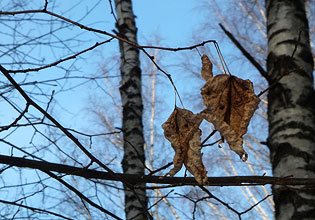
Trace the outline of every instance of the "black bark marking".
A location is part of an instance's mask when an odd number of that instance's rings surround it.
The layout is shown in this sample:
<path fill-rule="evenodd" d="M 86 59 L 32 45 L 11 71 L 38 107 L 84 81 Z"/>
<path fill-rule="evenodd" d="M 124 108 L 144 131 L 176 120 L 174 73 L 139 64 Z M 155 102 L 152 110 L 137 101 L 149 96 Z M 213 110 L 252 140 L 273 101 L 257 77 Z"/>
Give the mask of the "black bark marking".
<path fill-rule="evenodd" d="M 294 104 L 290 102 L 292 95 L 290 90 L 289 89 L 285 89 L 280 83 L 278 83 L 272 88 L 271 88 L 268 94 L 268 100 L 271 100 L 270 97 L 278 97 L 278 99 L 273 101 L 272 109 L 271 106 L 268 106 L 268 115 L 270 115 L 272 116 L 276 114 L 280 111 L 284 109 L 290 108 L 294 108 L 295 106 Z"/>
<path fill-rule="evenodd" d="M 280 74 L 284 74 L 289 75 L 289 70 L 298 69 L 291 56 L 285 55 L 276 56 L 273 52 L 270 52 L 267 57 L 267 69 L 269 77 L 270 77 L 268 81 L 270 86 L 277 78 L 278 77 L 282 75 Z"/>
<path fill-rule="evenodd" d="M 315 135 L 314 137 L 315 132 L 314 128 L 310 126 L 308 126 L 301 122 L 296 121 L 292 121 L 285 123 L 280 120 L 277 121 L 274 121 L 274 122 L 269 125 L 273 127 L 277 126 L 276 125 L 276 124 L 281 123 L 282 125 L 276 127 L 278 128 L 274 129 L 272 133 L 270 133 L 270 136 L 272 136 L 286 129 L 287 128 L 299 129 L 303 134 L 302 136 L 296 136 L 299 137 L 302 139 L 308 139 L 312 141 L 314 141 L 315 139 Z M 295 136 L 296 135 L 291 135 L 291 137 Z"/>
<path fill-rule="evenodd" d="M 315 113 L 314 111 L 315 105 L 315 96 L 313 88 L 311 86 L 309 87 L 305 87 L 304 89 L 298 98 L 296 102 L 298 105 L 307 107 L 311 112 Z M 315 116 L 315 114 L 313 114 L 313 119 Z"/>
<path fill-rule="evenodd" d="M 306 163 L 310 163 L 308 162 L 312 161 L 314 154 L 313 156 L 311 152 L 306 152 L 302 151 L 297 148 L 292 146 L 290 143 L 286 142 L 287 143 L 283 143 L 276 145 L 272 143 L 270 143 L 271 150 L 272 148 L 274 152 L 274 154 L 273 158 L 271 158 L 273 170 L 279 165 L 279 163 L 287 157 L 290 156 L 302 158 Z M 305 167 L 301 167 L 301 169 L 305 169 Z"/>
<path fill-rule="evenodd" d="M 289 40 L 285 40 L 277 42 L 277 45 L 286 44 L 292 45 L 295 46 L 296 44 L 299 45 L 304 46 L 295 39 L 294 40 L 290 39 L 287 39 Z"/>
<path fill-rule="evenodd" d="M 279 189 L 274 191 L 279 191 L 276 193 L 274 193 L 274 197 L 276 201 L 281 201 L 281 205 L 287 204 L 291 204 L 294 208 L 293 215 L 290 219 L 291 220 L 298 220 L 306 218 L 314 217 L 315 215 L 315 201 L 311 199 L 307 199 L 300 196 L 300 193 L 306 193 L 306 194 L 315 196 L 315 192 L 314 188 L 303 188 L 298 190 L 282 187 Z M 298 209 L 303 206 L 305 206 L 306 205 L 310 207 L 310 209 L 309 210 L 303 211 L 299 211 Z M 280 210 L 279 204 L 276 203 L 276 213 L 276 217 L 279 216 L 279 208 Z"/>
<path fill-rule="evenodd" d="M 279 29 L 271 34 L 270 35 L 268 39 L 269 39 L 270 42 L 275 36 L 277 36 L 278 34 L 282 34 L 280 33 L 291 31 L 287 28 L 282 28 L 284 29 Z"/>
<path fill-rule="evenodd" d="M 295 55 L 297 56 L 301 59 L 308 64 L 310 64 L 313 68 L 314 66 L 314 62 L 313 58 L 312 53 L 310 53 L 309 49 L 305 44 L 302 48 L 302 50 L 298 53 Z M 312 73 L 311 75 L 312 79 L 313 79 Z"/>

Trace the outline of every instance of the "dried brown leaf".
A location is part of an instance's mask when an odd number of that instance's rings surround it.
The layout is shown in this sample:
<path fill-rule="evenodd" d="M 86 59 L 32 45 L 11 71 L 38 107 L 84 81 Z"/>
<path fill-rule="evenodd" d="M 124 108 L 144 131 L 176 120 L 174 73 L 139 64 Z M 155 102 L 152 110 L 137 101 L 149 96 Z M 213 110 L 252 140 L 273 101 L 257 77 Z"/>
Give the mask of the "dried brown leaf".
<path fill-rule="evenodd" d="M 207 183 L 207 172 L 202 162 L 201 143 L 201 130 L 198 128 L 203 119 L 199 115 L 193 114 L 190 110 L 183 109 L 176 107 L 173 112 L 168 119 L 162 126 L 164 130 L 164 134 L 166 138 L 170 141 L 175 153 L 174 160 L 173 158 L 174 167 L 169 171 L 167 175 L 173 176 L 181 169 L 183 164 L 184 164 L 187 169 L 195 178 L 198 183 L 203 185 Z"/>
<path fill-rule="evenodd" d="M 200 113 L 207 121 L 211 122 L 220 133 L 223 138 L 226 139 L 231 149 L 237 153 L 244 161 L 247 159 L 247 155 L 242 146 L 243 141 L 242 137 L 247 131 L 247 127 L 251 118 L 258 106 L 260 99 L 255 95 L 252 82 L 249 80 L 244 80 L 232 75 L 222 74 L 214 77 L 209 77 L 205 85 L 201 88 L 201 92 L 204 103 L 207 108 Z M 203 66 L 205 61 L 204 55 L 202 59 Z"/>

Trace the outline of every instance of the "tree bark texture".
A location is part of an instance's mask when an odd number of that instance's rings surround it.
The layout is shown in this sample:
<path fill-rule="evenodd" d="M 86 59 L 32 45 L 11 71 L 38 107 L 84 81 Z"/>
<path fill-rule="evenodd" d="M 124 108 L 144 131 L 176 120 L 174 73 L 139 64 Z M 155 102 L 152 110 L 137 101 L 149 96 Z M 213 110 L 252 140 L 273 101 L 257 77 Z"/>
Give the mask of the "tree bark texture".
<path fill-rule="evenodd" d="M 143 108 L 141 90 L 141 73 L 138 49 L 123 42 L 119 42 L 121 57 L 121 87 L 119 88 L 121 96 L 123 112 L 122 126 L 124 145 L 124 154 L 122 162 L 123 172 L 126 174 L 133 174 L 144 175 L 144 161 L 145 163 L 143 125 L 142 120 Z M 133 13 L 131 0 L 115 0 L 115 5 L 117 17 L 117 21 L 116 26 L 120 36 L 132 42 L 137 43 L 137 29 L 135 23 L 135 16 Z M 125 209 L 126 219 L 138 220 L 147 219 L 146 209 L 147 203 L 146 191 L 142 189 L 131 190 L 126 184 L 124 187 L 125 193 Z M 144 183 L 138 185 L 145 187 Z"/>
<path fill-rule="evenodd" d="M 266 0 L 268 44 L 267 71 L 269 85 L 271 85 L 281 76 L 283 76 L 275 86 L 270 89 L 268 96 L 268 110 L 269 132 L 268 143 L 272 165 L 273 175 L 280 177 L 292 175 L 297 178 L 315 178 L 315 94 L 313 86 L 313 75 L 314 65 L 310 45 L 308 23 L 305 10 L 305 1 L 301 0 Z M 275 205 L 275 216 L 277 220 L 283 220 L 294 219 L 298 220 L 315 219 L 315 187 L 301 186 L 294 187 L 274 185 L 273 190 Z M 292 55 L 296 47 L 293 58 Z"/>

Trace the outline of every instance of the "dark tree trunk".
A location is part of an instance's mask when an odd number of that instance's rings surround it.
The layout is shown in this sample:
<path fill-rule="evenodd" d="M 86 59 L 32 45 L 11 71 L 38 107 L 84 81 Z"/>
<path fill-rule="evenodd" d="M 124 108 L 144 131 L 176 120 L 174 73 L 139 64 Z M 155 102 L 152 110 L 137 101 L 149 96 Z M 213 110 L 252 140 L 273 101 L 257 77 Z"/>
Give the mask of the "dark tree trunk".
<path fill-rule="evenodd" d="M 286 74 L 276 85 L 270 89 L 268 96 L 268 110 L 269 132 L 268 143 L 270 150 L 273 173 L 273 175 L 282 177 L 290 175 L 303 178 L 315 178 L 315 95 L 313 85 L 313 60 L 310 45 L 308 23 L 305 10 L 305 1 L 301 0 L 266 0 L 268 43 L 268 53 L 267 62 L 268 80 L 270 85 L 279 77 Z M 277 220 L 283 220 L 294 219 L 298 220 L 307 219 L 315 219 L 315 189 L 308 187 L 296 187 L 274 186 L 273 191 L 276 211 L 275 216 Z M 296 50 L 293 57 L 291 57 L 295 48 Z"/>
<path fill-rule="evenodd" d="M 141 90 L 141 73 L 139 57 L 139 50 L 125 43 L 120 42 L 121 60 L 121 84 L 120 91 L 122 103 L 123 113 L 122 125 L 124 145 L 124 156 L 122 162 L 123 172 L 126 174 L 135 174 L 144 175 L 144 164 L 145 160 L 144 151 L 144 142 L 142 118 L 143 108 Z M 120 36 L 132 42 L 137 42 L 137 29 L 135 23 L 135 17 L 133 13 L 131 0 L 115 0 L 116 11 L 118 20 L 116 24 Z M 140 220 L 147 219 L 147 210 L 146 212 L 147 202 L 146 191 L 141 189 L 132 190 L 127 186 L 125 184 L 125 207 L 126 219 Z M 145 186 L 145 184 L 140 185 Z"/>

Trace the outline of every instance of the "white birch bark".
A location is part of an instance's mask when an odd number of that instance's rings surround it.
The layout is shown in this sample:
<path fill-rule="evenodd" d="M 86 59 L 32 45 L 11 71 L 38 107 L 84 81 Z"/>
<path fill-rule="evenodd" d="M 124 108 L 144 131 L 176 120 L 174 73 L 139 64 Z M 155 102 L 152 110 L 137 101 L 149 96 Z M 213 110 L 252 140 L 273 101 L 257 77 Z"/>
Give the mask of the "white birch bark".
<path fill-rule="evenodd" d="M 144 175 L 144 164 L 145 160 L 144 151 L 144 142 L 142 118 L 143 108 L 141 90 L 141 73 L 139 57 L 139 50 L 125 43 L 120 42 L 121 60 L 121 85 L 120 89 L 123 111 L 122 125 L 124 145 L 124 156 L 122 162 L 123 172 L 127 174 L 135 174 Z M 115 0 L 117 19 L 116 27 L 118 28 L 119 34 L 122 37 L 132 42 L 137 42 L 137 29 L 135 23 L 135 16 L 132 10 L 132 4 L 131 0 Z M 147 219 L 147 214 L 146 210 L 147 204 L 147 199 L 145 189 L 130 190 L 125 184 L 125 207 L 126 219 L 140 220 Z M 142 184 L 143 188 L 146 184 Z"/>
<path fill-rule="evenodd" d="M 277 84 L 276 86 L 270 89 L 268 96 L 268 110 L 269 132 L 268 143 L 274 176 L 278 176 L 282 177 L 292 175 L 295 177 L 308 178 L 315 178 L 315 95 L 313 85 L 313 60 L 310 45 L 308 28 L 308 24 L 305 11 L 305 1 L 301 0 L 266 0 L 268 44 L 268 55 L 267 62 L 268 80 L 270 85 L 280 76 L 287 73 Z M 283 220 L 294 219 L 298 220 L 315 219 L 315 188 L 302 187 L 274 186 L 273 191 L 276 211 L 275 216 L 277 220 Z M 297 44 L 297 48 L 293 58 L 291 56 Z M 301 30 L 300 40 L 297 39 Z"/>

